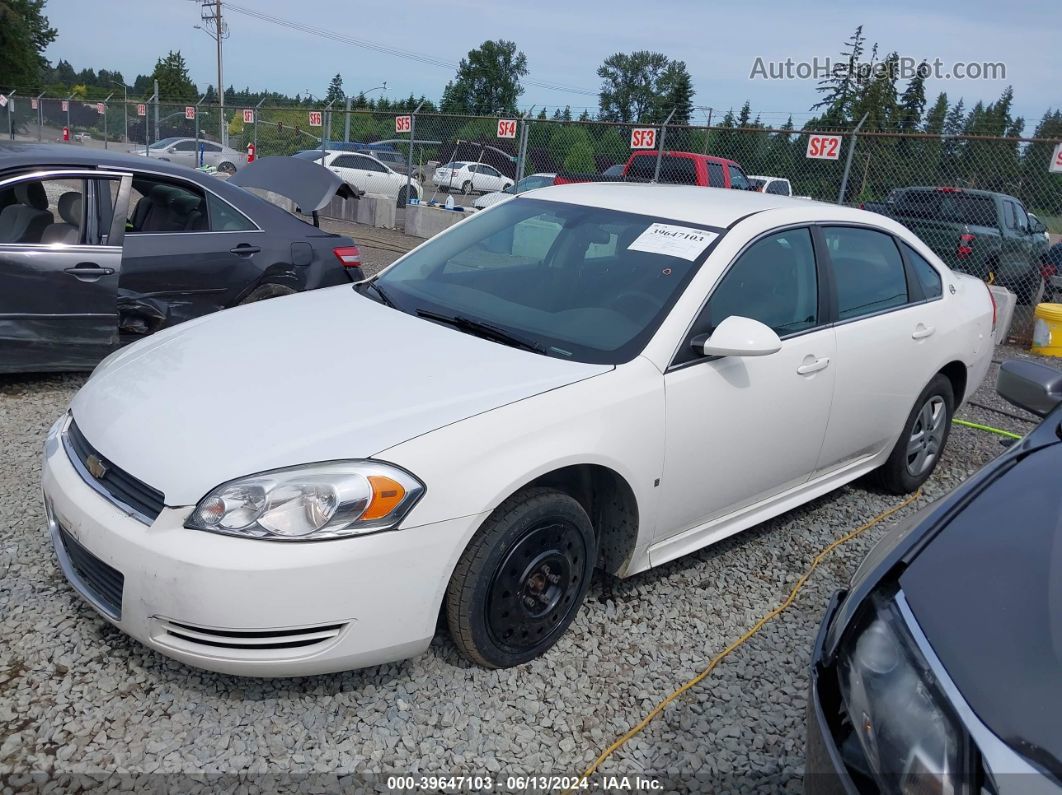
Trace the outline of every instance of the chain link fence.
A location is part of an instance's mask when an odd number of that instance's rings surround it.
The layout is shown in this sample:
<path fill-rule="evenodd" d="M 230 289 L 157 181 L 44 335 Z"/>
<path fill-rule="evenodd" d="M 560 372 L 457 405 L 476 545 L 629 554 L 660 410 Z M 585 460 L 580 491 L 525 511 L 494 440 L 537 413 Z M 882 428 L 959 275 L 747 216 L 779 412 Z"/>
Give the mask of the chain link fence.
<path fill-rule="evenodd" d="M 256 156 L 289 156 L 305 150 L 344 150 L 371 154 L 388 169 L 417 181 L 422 200 L 443 199 L 451 193 L 459 203 L 472 203 L 465 195 L 497 190 L 532 174 L 560 175 L 571 180 L 624 180 L 743 187 L 746 178 L 762 191 L 862 207 L 892 217 L 915 231 L 950 266 L 1004 286 L 1016 294 L 1019 307 L 1062 298 L 1062 174 L 1048 170 L 1058 141 L 1032 138 L 940 135 L 906 131 L 802 130 L 713 126 L 654 126 L 538 118 L 502 119 L 430 113 L 417 114 L 323 107 L 239 107 L 114 100 L 103 102 L 59 98 L 15 96 L 8 104 L 7 125 L 12 137 L 134 150 L 192 165 L 229 172 L 245 165 L 251 145 Z M 740 168 L 692 156 L 688 153 L 733 161 Z M 1027 336 L 1032 321 L 1015 325 L 1015 333 Z M 439 169 L 454 162 L 472 164 L 472 169 Z"/>

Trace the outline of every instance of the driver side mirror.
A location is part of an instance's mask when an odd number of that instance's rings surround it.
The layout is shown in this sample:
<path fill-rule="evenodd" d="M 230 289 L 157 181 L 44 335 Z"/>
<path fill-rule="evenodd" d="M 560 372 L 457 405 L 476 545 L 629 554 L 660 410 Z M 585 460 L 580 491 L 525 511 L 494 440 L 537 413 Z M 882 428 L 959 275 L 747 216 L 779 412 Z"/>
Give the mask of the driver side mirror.
<path fill-rule="evenodd" d="M 1013 359 L 1002 362 L 997 381 L 997 392 L 1007 401 L 1043 418 L 1062 403 L 1062 371 L 1035 362 Z"/>
<path fill-rule="evenodd" d="M 764 324 L 754 319 L 734 315 L 726 318 L 719 324 L 711 335 L 699 335 L 693 339 L 691 343 L 697 353 L 706 356 L 763 356 L 773 354 L 781 349 L 781 340 L 775 332 Z"/>

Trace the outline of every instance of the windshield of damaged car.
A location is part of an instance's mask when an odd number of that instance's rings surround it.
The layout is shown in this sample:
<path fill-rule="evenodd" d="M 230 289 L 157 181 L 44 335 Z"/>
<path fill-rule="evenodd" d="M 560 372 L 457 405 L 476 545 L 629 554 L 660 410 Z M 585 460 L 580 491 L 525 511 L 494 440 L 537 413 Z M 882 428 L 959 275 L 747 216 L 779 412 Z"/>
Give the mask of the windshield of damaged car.
<path fill-rule="evenodd" d="M 418 248 L 381 275 L 376 282 L 396 308 L 414 314 L 420 311 L 466 319 L 498 328 L 554 357 L 597 363 L 623 363 L 638 355 L 723 231 L 717 228 L 594 207 L 517 197 L 476 216 Z"/>

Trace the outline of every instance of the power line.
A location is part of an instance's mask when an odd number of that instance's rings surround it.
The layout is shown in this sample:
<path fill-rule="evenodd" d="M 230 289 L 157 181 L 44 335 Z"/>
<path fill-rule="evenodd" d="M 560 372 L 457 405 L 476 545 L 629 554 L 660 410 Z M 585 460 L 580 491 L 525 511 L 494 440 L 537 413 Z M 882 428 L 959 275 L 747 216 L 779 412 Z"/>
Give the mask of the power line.
<path fill-rule="evenodd" d="M 458 64 L 431 56 L 350 36 L 297 21 L 282 18 L 253 9 L 226 2 L 226 7 L 231 11 L 292 30 L 371 50 L 424 64 L 454 71 L 458 68 Z M 547 81 L 525 78 L 522 82 L 536 87 L 559 92 L 598 97 L 598 91 L 568 86 Z"/>

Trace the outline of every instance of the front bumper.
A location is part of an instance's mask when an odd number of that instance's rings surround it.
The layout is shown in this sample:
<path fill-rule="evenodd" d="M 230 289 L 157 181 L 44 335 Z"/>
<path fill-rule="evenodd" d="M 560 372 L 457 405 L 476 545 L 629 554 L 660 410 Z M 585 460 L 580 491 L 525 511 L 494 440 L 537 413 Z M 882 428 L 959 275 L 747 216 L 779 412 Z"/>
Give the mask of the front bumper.
<path fill-rule="evenodd" d="M 275 542 L 236 538 L 183 528 L 190 508 L 166 508 L 150 526 L 128 516 L 87 485 L 72 465 L 57 436 L 58 424 L 47 440 L 41 480 L 49 526 L 61 568 L 77 592 L 107 620 L 148 647 L 193 666 L 226 673 L 256 676 L 293 676 L 341 671 L 408 658 L 425 651 L 432 639 L 446 585 L 460 552 L 483 516 L 472 516 L 413 528 L 339 540 L 315 542 Z M 117 593 L 117 610 L 103 598 L 83 564 L 105 571 L 104 592 Z"/>

